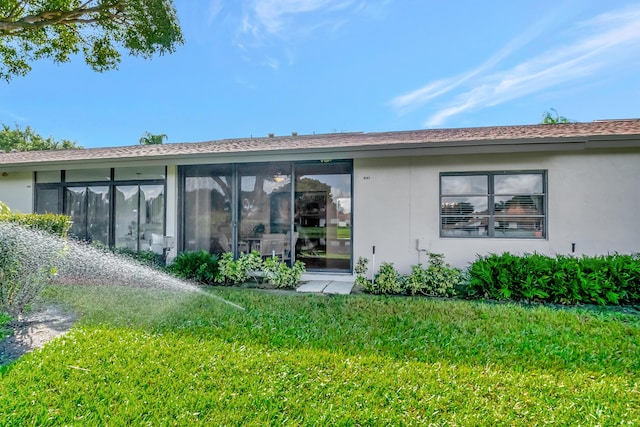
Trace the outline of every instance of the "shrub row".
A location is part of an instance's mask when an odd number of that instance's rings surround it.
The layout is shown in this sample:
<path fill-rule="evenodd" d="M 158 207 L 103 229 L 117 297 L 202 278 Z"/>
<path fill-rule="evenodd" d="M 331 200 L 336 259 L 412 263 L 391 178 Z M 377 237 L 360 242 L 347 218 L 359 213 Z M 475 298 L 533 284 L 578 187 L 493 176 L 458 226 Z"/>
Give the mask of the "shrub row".
<path fill-rule="evenodd" d="M 238 285 L 259 277 L 267 280 L 277 288 L 294 288 L 299 281 L 301 276 L 306 270 L 303 262 L 297 261 L 290 267 L 276 257 L 263 260 L 257 251 L 242 254 L 237 259 L 233 259 L 233 254 L 228 252 L 219 257 L 204 251 L 181 252 L 167 269 L 171 273 L 178 277 L 209 285 L 217 284 L 226 285 Z"/>
<path fill-rule="evenodd" d="M 54 214 L 28 214 L 16 212 L 11 212 L 3 203 L 0 207 L 0 222 L 10 222 L 25 227 L 39 230 L 62 237 L 66 237 L 71 225 L 71 219 L 68 215 Z"/>
<path fill-rule="evenodd" d="M 357 284 L 363 287 L 365 291 L 375 294 L 403 294 L 414 295 L 418 294 L 443 297 L 456 295 L 457 289 L 464 284 L 464 273 L 459 269 L 455 268 L 444 262 L 444 254 L 428 253 L 428 259 L 426 268 L 421 263 L 411 267 L 411 274 L 402 276 L 395 268 L 392 263 L 382 263 L 373 280 L 368 280 L 366 277 L 368 260 L 364 258 L 359 258 L 355 271 Z"/>
<path fill-rule="evenodd" d="M 580 258 L 562 255 L 551 257 L 535 253 L 519 256 L 508 253 L 479 256 L 464 272 L 445 263 L 442 254 L 428 253 L 428 267 L 424 267 L 420 264 L 412 266 L 411 274 L 403 276 L 389 263 L 382 263 L 372 281 L 366 278 L 368 260 L 360 257 L 355 269 L 357 275 L 356 282 L 368 292 L 375 294 L 399 294 L 441 296 L 463 295 L 469 298 L 488 298 L 500 300 L 522 300 L 566 304 L 635 304 L 640 302 L 640 254 L 626 255 L 584 256 Z"/>
<path fill-rule="evenodd" d="M 535 253 L 521 256 L 504 253 L 478 257 L 470 266 L 468 272 L 469 277 L 467 288 L 468 296 L 498 299 L 530 300 L 566 304 L 584 303 L 607 304 L 631 304 L 640 302 L 640 255 L 622 255 L 618 254 L 599 256 L 584 256 L 580 258 L 562 255 L 551 257 Z"/>

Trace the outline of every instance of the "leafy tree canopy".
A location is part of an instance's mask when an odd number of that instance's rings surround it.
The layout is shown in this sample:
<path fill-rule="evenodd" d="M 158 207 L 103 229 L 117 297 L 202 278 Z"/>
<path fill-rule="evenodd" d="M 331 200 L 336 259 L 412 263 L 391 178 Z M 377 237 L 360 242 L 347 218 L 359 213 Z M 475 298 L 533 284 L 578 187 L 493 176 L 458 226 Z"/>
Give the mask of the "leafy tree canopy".
<path fill-rule="evenodd" d="M 562 124 L 571 123 L 572 121 L 563 116 L 560 116 L 558 112 L 553 108 L 549 109 L 551 110 L 545 112 L 542 119 L 541 124 Z"/>
<path fill-rule="evenodd" d="M 7 152 L 14 150 L 23 151 L 48 150 L 57 149 L 84 148 L 69 140 L 56 141 L 51 137 L 45 138 L 35 132 L 28 126 L 23 129 L 17 126 L 13 129 L 8 126 L 3 124 L 0 130 L 0 150 Z"/>
<path fill-rule="evenodd" d="M 184 41 L 172 0 L 0 0 L 0 77 L 8 81 L 14 76 L 27 74 L 31 69 L 30 62 L 44 58 L 50 59 L 57 63 L 68 62 L 72 55 L 82 53 L 87 64 L 94 70 L 100 72 L 117 68 L 121 58 L 118 48 L 124 48 L 131 55 L 149 58 L 156 54 L 172 53 Z"/>
<path fill-rule="evenodd" d="M 145 132 L 139 140 L 139 144 L 142 145 L 152 145 L 163 144 L 163 142 L 169 137 L 165 134 L 153 134 L 149 132 Z"/>

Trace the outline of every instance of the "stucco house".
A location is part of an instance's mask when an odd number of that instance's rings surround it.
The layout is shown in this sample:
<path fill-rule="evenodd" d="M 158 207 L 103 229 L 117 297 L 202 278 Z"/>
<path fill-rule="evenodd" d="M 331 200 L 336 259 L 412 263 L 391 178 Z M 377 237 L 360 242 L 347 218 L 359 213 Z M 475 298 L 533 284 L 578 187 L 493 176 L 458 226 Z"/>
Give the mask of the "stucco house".
<path fill-rule="evenodd" d="M 549 125 L 535 125 L 387 132 L 276 136 L 174 144 L 0 154 L 0 199 L 18 211 L 67 213 L 74 219 L 72 234 L 81 239 L 96 240 L 112 246 L 167 253 L 170 259 L 181 251 L 204 249 L 213 252 L 259 250 L 263 255 L 304 261 L 309 272 L 351 275 L 356 258 L 375 255 L 376 263 L 391 261 L 400 271 L 407 272 L 411 265 L 425 260 L 425 251 L 444 253 L 448 262 L 463 268 L 479 254 L 502 251 L 577 254 L 627 253 L 640 251 L 640 119 Z"/>

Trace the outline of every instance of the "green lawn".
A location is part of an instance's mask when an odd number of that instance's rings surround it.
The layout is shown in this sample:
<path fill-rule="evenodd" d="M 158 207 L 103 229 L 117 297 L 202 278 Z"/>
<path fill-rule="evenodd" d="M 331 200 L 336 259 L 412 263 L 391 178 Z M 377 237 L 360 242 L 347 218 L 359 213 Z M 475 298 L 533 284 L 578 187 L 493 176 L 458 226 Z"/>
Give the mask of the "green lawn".
<path fill-rule="evenodd" d="M 0 371 L 0 426 L 48 425 L 418 425 L 636 425 L 640 423 L 640 320 L 639 316 L 461 301 L 369 296 L 327 297 L 308 295 L 277 295 L 255 290 L 214 288 L 207 291 L 247 308 L 243 312 L 204 295 L 110 289 L 64 288 L 50 290 L 49 297 L 67 303 L 83 317 L 70 333 Z"/>

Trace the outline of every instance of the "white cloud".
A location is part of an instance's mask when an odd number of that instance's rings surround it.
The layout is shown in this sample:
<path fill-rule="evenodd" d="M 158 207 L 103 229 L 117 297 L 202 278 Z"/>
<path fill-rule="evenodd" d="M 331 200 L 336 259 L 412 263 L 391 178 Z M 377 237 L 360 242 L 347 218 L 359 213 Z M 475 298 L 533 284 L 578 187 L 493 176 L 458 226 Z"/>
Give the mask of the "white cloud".
<path fill-rule="evenodd" d="M 505 58 L 524 44 L 532 41 L 544 26 L 544 23 L 533 28 L 513 41 L 478 67 L 460 76 L 435 81 L 411 92 L 396 97 L 391 100 L 391 105 L 401 114 L 424 105 L 431 100 L 451 92 L 456 94 L 444 107 L 434 113 L 423 124 L 428 127 L 441 125 L 452 116 L 473 110 L 496 105 L 521 97 L 546 90 L 561 84 L 582 82 L 589 83 L 588 79 L 596 77 L 598 72 L 628 63 L 628 58 L 637 56 L 640 52 L 640 5 L 606 13 L 580 23 L 569 30 L 565 35 L 573 37 L 573 42 L 548 48 L 538 55 L 506 70 L 491 71 Z M 454 92 L 458 87 L 463 91 Z"/>

